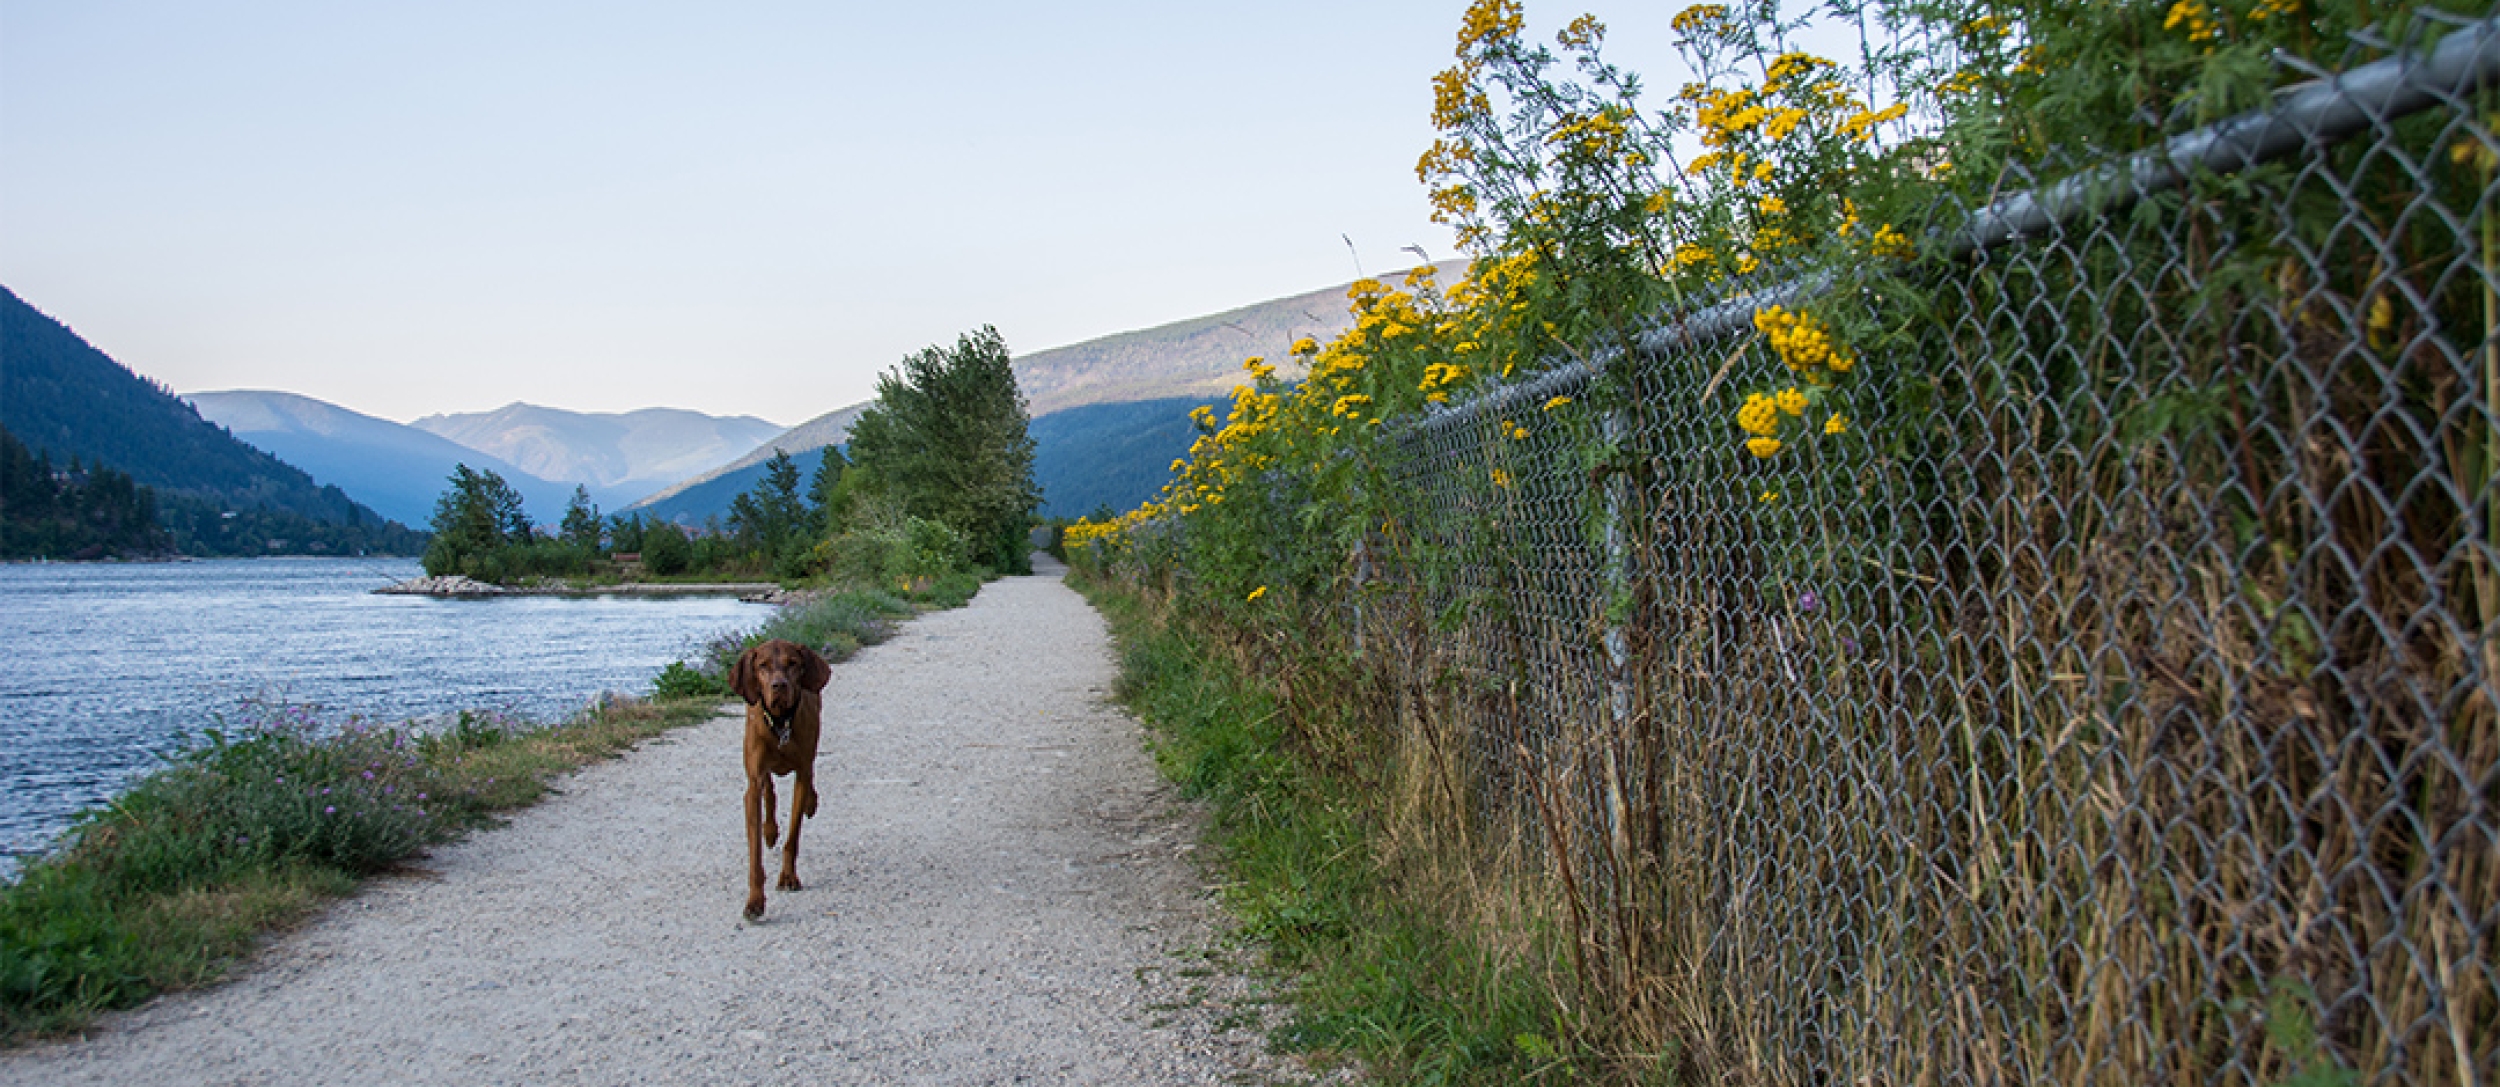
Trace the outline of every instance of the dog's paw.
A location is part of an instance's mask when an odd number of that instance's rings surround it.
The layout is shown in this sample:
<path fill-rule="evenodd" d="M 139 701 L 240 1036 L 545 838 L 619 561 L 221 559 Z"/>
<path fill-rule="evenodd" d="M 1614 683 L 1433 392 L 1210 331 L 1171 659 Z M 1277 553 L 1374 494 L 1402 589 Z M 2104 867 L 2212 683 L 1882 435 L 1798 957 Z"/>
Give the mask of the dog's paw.
<path fill-rule="evenodd" d="M 801 881 L 791 872 L 785 871 L 779 877 L 776 885 L 778 889 L 786 891 L 795 891 L 804 889 Z"/>
<path fill-rule="evenodd" d="M 760 920 L 765 912 L 765 900 L 760 894 L 750 898 L 744 908 L 744 916 L 746 920 L 751 922 Z"/>
<path fill-rule="evenodd" d="M 779 829 L 776 822 L 766 821 L 760 826 L 764 845 L 768 848 L 778 845 Z"/>

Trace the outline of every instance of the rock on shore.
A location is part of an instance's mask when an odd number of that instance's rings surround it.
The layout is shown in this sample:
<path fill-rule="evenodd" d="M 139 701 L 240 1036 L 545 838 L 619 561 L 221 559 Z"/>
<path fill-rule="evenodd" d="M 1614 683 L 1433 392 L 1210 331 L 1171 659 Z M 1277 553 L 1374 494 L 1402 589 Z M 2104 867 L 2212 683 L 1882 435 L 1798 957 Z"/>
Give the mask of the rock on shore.
<path fill-rule="evenodd" d="M 448 575 L 437 577 L 421 577 L 374 590 L 376 594 L 399 595 L 473 596 L 480 595 L 501 595 L 512 591 L 504 587 L 459 575 Z"/>

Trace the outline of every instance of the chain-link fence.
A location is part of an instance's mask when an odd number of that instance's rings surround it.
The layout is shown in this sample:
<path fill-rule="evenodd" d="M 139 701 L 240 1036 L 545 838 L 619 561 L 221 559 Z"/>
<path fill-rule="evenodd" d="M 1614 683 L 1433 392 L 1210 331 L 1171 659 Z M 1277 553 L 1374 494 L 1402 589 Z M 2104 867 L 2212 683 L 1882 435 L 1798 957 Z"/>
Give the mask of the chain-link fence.
<path fill-rule="evenodd" d="M 1907 297 L 1832 294 L 1831 279 L 1788 280 L 1650 332 L 1633 355 L 1578 364 L 1433 417 L 1408 436 L 1411 529 L 1432 569 L 1362 555 L 1364 640 L 1429 695 L 1434 733 L 1475 821 L 1557 875 L 1592 962 L 1752 1082 L 2274 1084 L 2349 1068 L 2357 1083 L 2500 1083 L 2500 605 L 2499 222 L 2494 212 L 2500 32 L 2476 23 L 2424 42 L 2387 44 L 2277 107 L 2056 186 L 1943 218 L 1961 259 Z M 1891 334 L 1862 352 L 1845 399 L 1846 431 L 1758 460 L 1730 424 L 1745 379 L 1783 369 L 1750 322 L 1759 307 L 1797 297 L 1857 308 Z"/>

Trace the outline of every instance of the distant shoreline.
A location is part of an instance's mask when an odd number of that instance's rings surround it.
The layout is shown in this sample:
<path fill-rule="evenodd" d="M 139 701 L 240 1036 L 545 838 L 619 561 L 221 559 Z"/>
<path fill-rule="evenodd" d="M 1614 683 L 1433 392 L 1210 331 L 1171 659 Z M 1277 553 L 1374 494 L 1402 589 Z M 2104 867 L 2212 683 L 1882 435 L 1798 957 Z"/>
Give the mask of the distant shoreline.
<path fill-rule="evenodd" d="M 584 586 L 560 585 L 505 586 L 457 576 L 420 577 L 369 591 L 379 595 L 412 595 L 455 598 L 480 598 L 506 596 L 557 596 L 566 597 L 633 596 L 667 597 L 697 595 L 732 595 L 749 602 L 768 602 L 765 598 L 782 590 L 778 584 L 770 582 L 655 583 L 640 582 Z"/>

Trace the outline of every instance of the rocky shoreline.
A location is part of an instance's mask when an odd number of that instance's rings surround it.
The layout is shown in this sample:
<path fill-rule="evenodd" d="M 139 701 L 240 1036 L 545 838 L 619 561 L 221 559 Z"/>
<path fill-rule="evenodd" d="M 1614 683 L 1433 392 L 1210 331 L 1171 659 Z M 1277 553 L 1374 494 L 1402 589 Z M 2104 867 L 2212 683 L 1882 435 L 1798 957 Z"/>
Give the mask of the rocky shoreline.
<path fill-rule="evenodd" d="M 644 596 L 735 595 L 744 602 L 784 604 L 792 594 L 770 582 L 738 582 L 671 584 L 631 583 L 581 586 L 558 584 L 511 586 L 495 584 L 457 575 L 422 577 L 371 590 L 377 595 L 415 595 L 462 598 L 498 596 Z"/>

